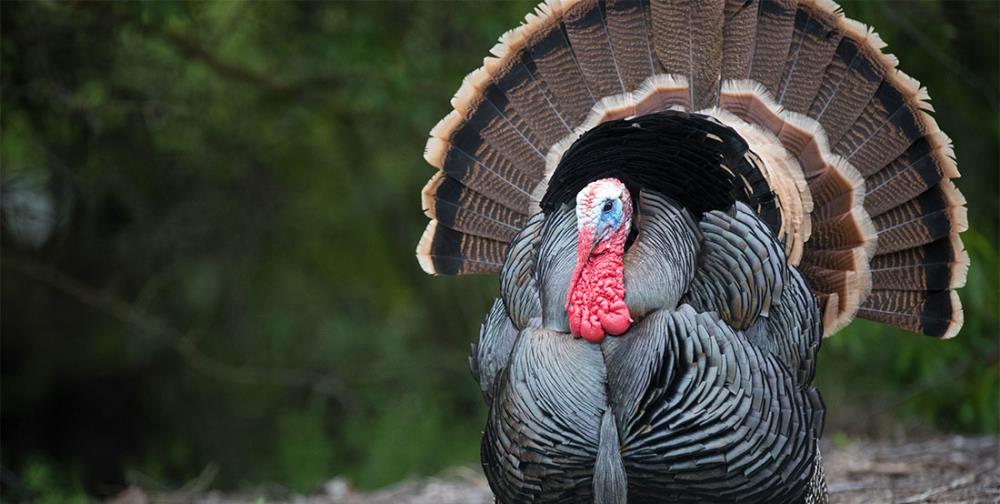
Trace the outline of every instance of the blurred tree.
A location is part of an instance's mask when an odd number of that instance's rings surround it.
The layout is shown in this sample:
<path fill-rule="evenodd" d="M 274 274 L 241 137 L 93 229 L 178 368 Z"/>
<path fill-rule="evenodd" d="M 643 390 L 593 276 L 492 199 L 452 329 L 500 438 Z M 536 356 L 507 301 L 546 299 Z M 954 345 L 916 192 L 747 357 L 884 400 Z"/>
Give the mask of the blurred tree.
<path fill-rule="evenodd" d="M 304 490 L 338 473 L 366 488 L 476 460 L 484 408 L 466 369 L 466 350 L 497 287 L 496 278 L 428 278 L 418 268 L 412 252 L 424 224 L 417 192 L 433 171 L 420 157 L 428 129 L 448 111 L 448 99 L 465 73 L 477 66 L 497 35 L 517 24 L 533 2 L 482 3 L 2 2 L 0 153 L 3 228 L 2 480 L 6 497 L 36 495 L 55 485 L 54 500 L 78 491 L 107 496 L 129 482 L 171 485 L 193 478 L 208 466 L 219 468 L 216 486 Z M 845 12 L 877 26 L 906 69 L 931 89 L 942 126 L 955 140 L 974 229 L 964 236 L 975 261 L 966 291 L 966 329 L 956 340 L 941 342 L 859 323 L 825 344 L 819 378 L 831 412 L 831 431 L 876 433 L 894 425 L 976 431 L 997 430 L 997 172 L 998 146 L 997 3 L 848 3 Z"/>

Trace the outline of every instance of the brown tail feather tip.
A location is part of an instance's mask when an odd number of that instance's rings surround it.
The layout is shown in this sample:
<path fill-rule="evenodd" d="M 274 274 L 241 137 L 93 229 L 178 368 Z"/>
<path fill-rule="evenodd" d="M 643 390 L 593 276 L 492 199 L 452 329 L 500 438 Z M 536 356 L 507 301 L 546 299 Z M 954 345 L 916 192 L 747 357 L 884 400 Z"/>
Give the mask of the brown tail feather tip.
<path fill-rule="evenodd" d="M 939 184 L 946 200 L 950 206 L 956 206 L 965 207 L 967 204 L 967 200 L 951 179 L 944 179 Z"/>
<path fill-rule="evenodd" d="M 845 320 L 838 318 L 839 306 L 839 299 L 837 293 L 830 293 L 828 294 L 819 294 L 818 298 L 821 309 L 821 314 L 822 324 L 824 332 L 823 337 L 825 338 L 831 336 L 849 323 L 850 319 Z"/>
<path fill-rule="evenodd" d="M 953 179 L 954 178 L 960 178 L 960 173 L 957 168 L 956 158 L 952 141 L 943 131 L 938 131 L 926 137 L 930 144 L 935 157 L 938 161 L 938 165 L 942 167 L 942 172 L 945 178 Z"/>
<path fill-rule="evenodd" d="M 423 271 L 429 274 L 436 275 L 437 273 L 431 257 L 431 247 L 434 235 L 436 233 L 437 223 L 436 219 L 431 219 L 421 237 L 416 248 L 416 256 Z"/>
<path fill-rule="evenodd" d="M 630 91 L 626 93 L 604 97 L 596 103 L 584 121 L 578 129 L 585 131 L 591 129 L 604 122 L 625 118 L 631 116 L 636 115 L 636 106 L 637 100 Z"/>
<path fill-rule="evenodd" d="M 500 36 L 497 43 L 488 51 L 494 56 L 484 58 L 484 68 L 491 74 L 493 74 L 493 70 L 511 55 L 516 54 L 527 45 L 528 39 L 523 29 L 519 27 L 507 31 Z"/>
<path fill-rule="evenodd" d="M 776 102 L 763 84 L 752 80 L 732 80 L 722 82 L 719 106 L 735 114 L 740 118 L 759 125 L 778 135 L 785 123 L 783 116 L 784 109 Z"/>
<path fill-rule="evenodd" d="M 964 312 L 958 292 L 954 291 L 950 291 L 950 296 L 952 307 L 952 320 L 942 337 L 942 339 L 950 339 L 957 335 L 960 331 L 964 323 Z"/>
<path fill-rule="evenodd" d="M 445 178 L 444 172 L 438 171 L 427 182 L 421 192 L 421 204 L 425 215 L 431 219 L 435 219 L 435 194 L 437 190 L 443 182 Z"/>
<path fill-rule="evenodd" d="M 443 140 L 447 140 L 451 134 L 463 121 L 461 114 L 455 110 L 451 110 L 448 114 L 435 124 L 429 133 L 432 138 L 439 138 Z"/>
<path fill-rule="evenodd" d="M 688 79 L 683 75 L 667 74 L 656 74 L 646 79 L 633 94 L 636 100 L 636 114 L 642 114 L 662 110 L 670 106 L 660 102 L 664 100 L 670 100 L 670 103 L 680 105 L 686 108 L 690 106 L 688 89 L 689 85 Z"/>
<path fill-rule="evenodd" d="M 955 260 L 952 266 L 951 276 L 953 288 L 960 288 L 966 286 L 969 268 L 971 261 L 968 253 L 964 246 L 964 244 L 958 234 L 952 234 L 949 238 L 951 242 L 954 253 Z"/>
<path fill-rule="evenodd" d="M 953 226 L 952 230 L 959 233 L 967 231 L 969 229 L 968 222 L 968 210 L 966 206 L 958 206 L 953 209 L 951 216 Z"/>
<path fill-rule="evenodd" d="M 532 37 L 548 29 L 554 24 L 558 23 L 561 19 L 564 11 L 563 4 L 558 0 L 545 0 L 536 6 L 535 10 L 526 14 L 523 24 L 518 28 L 529 45 L 532 41 Z"/>
<path fill-rule="evenodd" d="M 839 17 L 840 23 L 838 27 L 843 33 L 845 37 L 849 38 L 854 41 L 864 50 L 874 56 L 876 60 L 882 64 L 885 71 L 898 67 L 898 59 L 892 54 L 881 52 L 887 45 L 880 36 L 873 28 L 858 21 L 845 17 Z"/>
<path fill-rule="evenodd" d="M 800 5 L 810 6 L 818 10 L 838 16 L 842 16 L 843 12 L 842 8 L 839 4 L 832 0 L 804 0 Z"/>
<path fill-rule="evenodd" d="M 863 237 L 862 247 L 868 258 L 873 257 L 877 248 L 877 231 L 871 218 L 863 207 L 854 207 L 851 212 L 858 227 Z"/>
<path fill-rule="evenodd" d="M 491 75 L 496 75 L 499 70 L 509 63 L 510 59 L 519 54 L 522 49 L 529 45 L 533 36 L 547 28 L 552 23 L 558 21 L 562 14 L 562 6 L 558 0 L 546 0 L 536 6 L 534 10 L 525 15 L 524 21 L 521 25 L 502 34 L 495 45 L 489 51 L 491 55 L 484 58 L 482 70 Z"/>
<path fill-rule="evenodd" d="M 425 146 L 424 154 L 424 158 L 430 165 L 443 170 L 448 150 L 450 146 L 447 141 L 432 136 L 428 140 Z"/>
<path fill-rule="evenodd" d="M 477 68 L 464 77 L 462 83 L 459 88 L 453 96 L 450 103 L 454 109 L 460 116 L 465 117 L 469 112 L 473 110 L 476 103 L 485 98 L 481 90 L 485 85 L 489 83 L 490 75 L 487 71 L 482 68 Z"/>
<path fill-rule="evenodd" d="M 966 286 L 970 263 L 966 260 L 953 263 L 951 266 L 951 273 L 950 271 L 951 278 L 950 289 L 958 289 Z"/>
<path fill-rule="evenodd" d="M 820 167 L 825 165 L 824 159 L 831 156 L 828 141 L 822 126 L 819 122 L 803 114 L 786 110 L 783 115 L 786 122 L 782 126 L 781 130 L 777 133 L 782 143 L 797 157 L 803 162 L 805 168 L 809 167 L 806 174 L 817 171 Z"/>
<path fill-rule="evenodd" d="M 916 100 L 919 104 L 921 109 L 927 111 L 933 111 L 933 108 L 929 102 L 930 98 L 926 88 L 922 86 L 918 80 L 907 74 L 901 70 L 897 69 L 886 77 L 886 81 L 900 92 L 905 97 L 907 101 Z"/>
<path fill-rule="evenodd" d="M 825 220 L 842 214 L 851 208 L 863 207 L 865 182 L 859 173 L 848 163 L 839 157 L 834 157 L 833 162 L 824 170 L 809 180 L 809 188 L 816 206 L 815 220 Z"/>
<path fill-rule="evenodd" d="M 424 159 L 431 165 L 440 169 L 443 169 L 449 146 L 449 140 L 452 133 L 462 124 L 462 119 L 457 111 L 452 110 L 434 126 L 430 132 L 430 136 L 425 144 Z"/>
<path fill-rule="evenodd" d="M 860 275 L 854 271 L 836 270 L 830 270 L 814 267 L 807 267 L 802 270 L 812 286 L 820 291 L 838 295 L 840 302 L 837 308 L 836 319 L 852 319 L 856 310 L 871 289 L 871 277 L 867 275 Z M 835 325 L 839 320 L 834 320 Z"/>
<path fill-rule="evenodd" d="M 968 217 L 967 200 L 954 183 L 950 179 L 945 179 L 938 184 L 945 200 L 945 204 L 948 209 L 948 218 L 951 225 L 951 232 L 960 233 L 968 230 Z"/>

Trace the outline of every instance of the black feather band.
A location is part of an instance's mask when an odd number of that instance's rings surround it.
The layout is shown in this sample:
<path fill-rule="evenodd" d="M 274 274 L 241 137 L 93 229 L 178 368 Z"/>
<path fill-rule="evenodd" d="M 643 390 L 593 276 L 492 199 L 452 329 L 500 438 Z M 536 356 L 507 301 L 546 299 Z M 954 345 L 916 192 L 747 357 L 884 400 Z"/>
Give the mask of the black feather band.
<path fill-rule="evenodd" d="M 636 199 L 642 189 L 652 190 L 668 196 L 683 205 L 698 217 L 706 211 L 729 209 L 737 199 L 756 209 L 759 216 L 776 233 L 781 226 L 781 218 L 776 199 L 758 165 L 759 161 L 743 138 L 734 130 L 708 116 L 677 111 L 667 111 L 632 118 L 605 122 L 582 135 L 566 152 L 550 179 L 541 207 L 547 212 L 564 203 L 573 204 L 577 193 L 590 182 L 601 178 L 614 177 L 623 181 Z"/>

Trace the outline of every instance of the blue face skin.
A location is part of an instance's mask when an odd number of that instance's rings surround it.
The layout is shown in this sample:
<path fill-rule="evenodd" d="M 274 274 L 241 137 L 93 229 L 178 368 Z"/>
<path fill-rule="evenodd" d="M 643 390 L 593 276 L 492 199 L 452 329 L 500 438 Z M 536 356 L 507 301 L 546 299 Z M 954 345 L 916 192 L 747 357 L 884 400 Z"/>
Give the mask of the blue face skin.
<path fill-rule="evenodd" d="M 595 229 L 595 236 L 594 243 L 595 245 L 609 236 L 621 225 L 623 218 L 623 205 L 620 199 L 605 199 L 599 205 L 600 212 Z"/>

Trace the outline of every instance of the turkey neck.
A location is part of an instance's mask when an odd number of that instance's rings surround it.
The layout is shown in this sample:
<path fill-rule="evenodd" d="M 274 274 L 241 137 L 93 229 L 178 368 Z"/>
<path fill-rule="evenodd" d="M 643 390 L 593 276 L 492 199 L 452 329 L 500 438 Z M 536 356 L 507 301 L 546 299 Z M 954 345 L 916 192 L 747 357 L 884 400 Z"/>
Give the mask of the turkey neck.
<path fill-rule="evenodd" d="M 594 245 L 593 228 L 585 227 L 579 231 L 577 264 L 572 276 L 567 295 L 566 309 L 571 333 L 592 342 L 601 342 L 606 334 L 618 335 L 627 331 L 632 320 L 624 300 L 623 258 L 627 234 L 627 226 L 623 226 L 609 237 Z"/>

